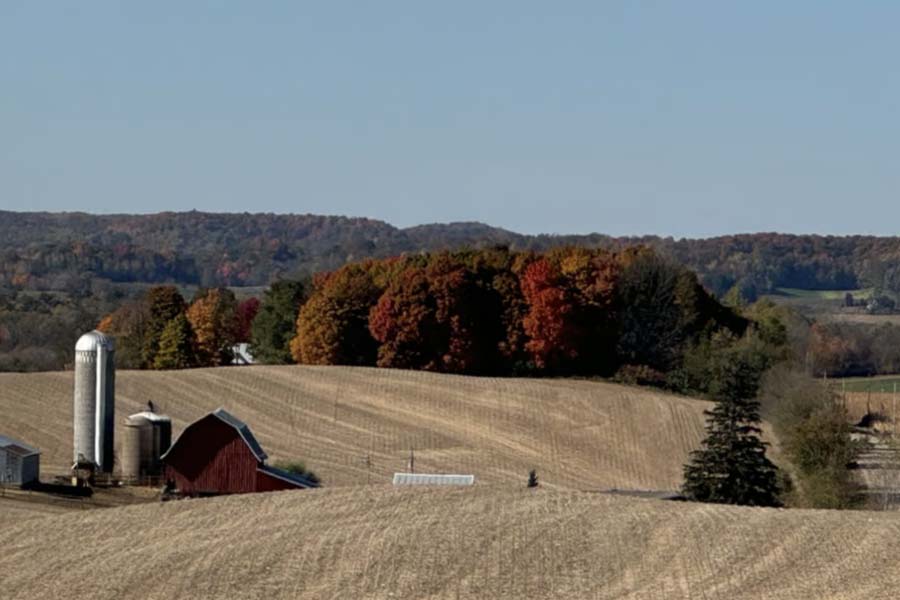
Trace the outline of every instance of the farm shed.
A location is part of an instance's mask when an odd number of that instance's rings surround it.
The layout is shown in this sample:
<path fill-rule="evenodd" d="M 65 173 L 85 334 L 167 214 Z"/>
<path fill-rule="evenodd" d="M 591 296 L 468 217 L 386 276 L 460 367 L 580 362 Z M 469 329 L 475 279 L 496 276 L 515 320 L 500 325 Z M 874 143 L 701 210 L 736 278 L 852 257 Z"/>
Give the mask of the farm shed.
<path fill-rule="evenodd" d="M 475 479 L 474 475 L 443 474 L 400 473 L 395 473 L 393 479 L 393 485 L 398 486 L 433 485 L 444 485 L 467 486 L 473 485 Z"/>
<path fill-rule="evenodd" d="M 7 484 L 25 485 L 39 482 L 39 468 L 40 454 L 38 450 L 16 440 L 0 435 L 0 483 Z"/>
<path fill-rule="evenodd" d="M 315 487 L 316 485 L 300 477 L 266 464 L 267 456 L 247 425 L 226 411 L 220 408 L 189 425 L 162 458 L 165 468 L 165 478 L 174 484 L 180 495 L 195 496 L 246 493 Z"/>

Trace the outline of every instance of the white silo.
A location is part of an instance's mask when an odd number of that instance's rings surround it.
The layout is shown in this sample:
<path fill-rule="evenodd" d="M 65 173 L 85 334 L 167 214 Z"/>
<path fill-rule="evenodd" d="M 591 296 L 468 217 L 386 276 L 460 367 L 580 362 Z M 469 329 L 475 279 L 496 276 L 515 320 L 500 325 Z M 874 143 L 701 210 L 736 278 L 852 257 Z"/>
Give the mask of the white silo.
<path fill-rule="evenodd" d="M 114 458 L 114 423 L 115 387 L 114 340 L 98 331 L 92 331 L 81 336 L 76 344 L 75 361 L 74 424 L 74 460 L 79 461 L 79 455 L 96 464 L 101 472 L 112 473 Z"/>

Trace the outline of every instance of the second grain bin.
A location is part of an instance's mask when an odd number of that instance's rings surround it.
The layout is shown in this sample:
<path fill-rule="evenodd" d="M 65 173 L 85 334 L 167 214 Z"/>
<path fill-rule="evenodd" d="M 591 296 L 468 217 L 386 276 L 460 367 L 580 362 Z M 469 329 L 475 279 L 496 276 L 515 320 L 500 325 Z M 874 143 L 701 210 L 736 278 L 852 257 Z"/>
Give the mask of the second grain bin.
<path fill-rule="evenodd" d="M 162 471 L 160 456 L 168 450 L 171 443 L 171 418 L 148 410 L 129 416 L 124 424 L 122 450 L 122 481 L 133 484 L 155 484 Z"/>

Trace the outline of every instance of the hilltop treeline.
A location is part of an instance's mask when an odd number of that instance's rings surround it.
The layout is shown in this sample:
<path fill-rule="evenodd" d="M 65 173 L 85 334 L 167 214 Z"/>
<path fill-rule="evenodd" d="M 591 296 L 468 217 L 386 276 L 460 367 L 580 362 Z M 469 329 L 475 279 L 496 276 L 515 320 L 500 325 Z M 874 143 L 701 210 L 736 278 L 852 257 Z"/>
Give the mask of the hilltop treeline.
<path fill-rule="evenodd" d="M 854 237 L 766 234 L 726 236 L 701 240 L 676 240 L 656 237 L 618 238 L 597 234 L 575 236 L 523 235 L 477 223 L 438 224 L 399 229 L 377 220 L 309 215 L 167 213 L 152 215 L 103 215 L 0 212 L 0 288 L 85 292 L 96 278 L 119 283 L 166 283 L 197 286 L 261 286 L 278 279 L 308 275 L 368 258 L 381 258 L 422 251 L 456 250 L 465 247 L 482 249 L 504 244 L 513 250 L 543 252 L 556 247 L 576 246 L 617 251 L 637 244 L 648 246 L 696 272 L 707 289 L 722 297 L 733 288 L 749 300 L 782 287 L 809 289 L 852 289 L 866 286 L 900 292 L 900 238 Z"/>
<path fill-rule="evenodd" d="M 643 372 L 646 377 L 663 379 L 682 366 L 687 348 L 721 330 L 740 335 L 748 323 L 716 302 L 699 283 L 695 275 L 648 248 L 638 247 L 617 253 L 579 248 L 556 249 L 545 253 L 517 253 L 502 249 L 439 253 L 351 264 L 316 278 L 310 298 L 299 311 L 296 335 L 290 345 L 294 360 L 308 364 L 351 364 L 475 374 L 545 374 L 612 375 L 618 372 Z"/>
<path fill-rule="evenodd" d="M 598 375 L 683 389 L 704 389 L 710 355 L 741 341 L 750 323 L 716 301 L 690 271 L 644 246 L 616 252 L 578 248 L 555 249 L 545 253 L 513 252 L 503 248 L 425 254 L 353 263 L 315 277 L 310 285 L 282 280 L 267 292 L 249 329 L 253 352 L 265 361 L 331 365 L 362 365 L 484 375 Z M 120 358 L 134 368 L 167 368 L 224 363 L 240 307 L 226 290 L 208 289 L 188 307 L 172 287 L 161 286 L 104 319 L 103 329 L 120 338 Z"/>

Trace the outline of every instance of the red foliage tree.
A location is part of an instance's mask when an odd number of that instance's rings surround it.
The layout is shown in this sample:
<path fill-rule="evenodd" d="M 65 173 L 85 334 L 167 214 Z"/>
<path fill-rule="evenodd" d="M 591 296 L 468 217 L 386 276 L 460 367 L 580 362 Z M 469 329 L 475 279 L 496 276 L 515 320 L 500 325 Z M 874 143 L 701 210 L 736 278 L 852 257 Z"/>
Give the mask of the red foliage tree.
<path fill-rule="evenodd" d="M 240 302 L 237 307 L 236 314 L 235 341 L 240 343 L 245 342 L 250 342 L 252 335 L 252 324 L 259 311 L 261 303 L 257 297 L 252 297 Z"/>
<path fill-rule="evenodd" d="M 378 366 L 464 373 L 487 373 L 497 371 L 500 357 L 500 346 L 505 334 L 500 296 L 492 286 L 493 273 L 469 260 L 472 255 L 440 253 L 409 267 L 394 278 L 370 315 L 370 329 L 380 344 Z"/>
<path fill-rule="evenodd" d="M 427 276 L 423 268 L 410 267 L 399 275 L 391 284 L 370 312 L 369 328 L 373 336 L 379 343 L 377 365 L 383 367 L 438 370 L 441 341 L 434 300 L 431 296 Z"/>
<path fill-rule="evenodd" d="M 537 368 L 551 372 L 576 372 L 588 374 L 609 374 L 615 366 L 616 312 L 616 287 L 620 269 L 614 255 L 605 251 L 571 248 L 552 252 L 529 263 L 520 274 L 521 289 L 528 308 L 523 320 L 523 328 L 529 339 L 525 346 Z"/>
<path fill-rule="evenodd" d="M 563 368 L 578 356 L 578 332 L 573 317 L 577 307 L 557 265 L 547 258 L 539 258 L 526 268 L 520 280 L 522 291 L 529 308 L 523 320 L 523 328 L 529 339 L 525 346 L 530 353 L 537 369 L 556 370 Z"/>

